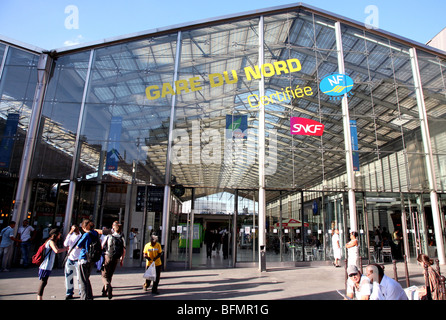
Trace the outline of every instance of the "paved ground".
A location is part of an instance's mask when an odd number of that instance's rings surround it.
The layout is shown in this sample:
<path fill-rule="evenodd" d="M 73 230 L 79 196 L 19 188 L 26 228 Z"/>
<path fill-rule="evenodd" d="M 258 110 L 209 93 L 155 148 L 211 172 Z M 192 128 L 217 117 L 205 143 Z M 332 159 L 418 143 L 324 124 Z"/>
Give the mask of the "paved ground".
<path fill-rule="evenodd" d="M 218 269 L 170 270 L 162 272 L 159 289 L 160 295 L 152 295 L 151 291 L 144 292 L 142 289 L 144 269 L 127 263 L 127 267 L 118 267 L 112 282 L 113 288 L 113 300 L 251 300 L 343 300 L 336 290 L 345 291 L 345 271 L 343 267 L 338 268 L 325 264 L 301 267 L 268 267 L 267 272 L 260 272 L 257 268 L 245 267 Z M 0 300 L 35 300 L 39 282 L 37 274 L 39 270 L 34 267 L 28 269 L 12 268 L 10 272 L 0 272 Z M 43 300 L 65 300 L 65 295 L 64 277 L 62 269 L 54 269 L 44 293 Z M 420 285 L 424 283 L 421 268 L 415 264 L 409 264 L 410 285 Z M 109 300 L 101 296 L 102 283 L 100 274 L 93 272 L 91 278 L 95 300 Z M 398 280 L 406 288 L 405 269 L 403 263 L 397 263 Z M 386 264 L 386 275 L 394 277 L 393 264 Z M 76 294 L 75 300 L 80 300 Z"/>

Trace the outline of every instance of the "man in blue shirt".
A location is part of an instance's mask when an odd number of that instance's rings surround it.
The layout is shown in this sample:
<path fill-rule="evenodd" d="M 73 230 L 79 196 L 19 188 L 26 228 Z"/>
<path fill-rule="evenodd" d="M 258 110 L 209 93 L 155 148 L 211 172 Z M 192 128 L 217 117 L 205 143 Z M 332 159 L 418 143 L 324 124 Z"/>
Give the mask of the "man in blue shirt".
<path fill-rule="evenodd" d="M 20 243 L 21 241 L 13 236 L 14 230 L 16 223 L 15 221 L 11 221 L 8 227 L 4 228 L 0 233 L 1 237 L 0 250 L 0 258 L 2 261 L 2 271 L 9 271 L 7 268 L 8 265 L 13 242 L 17 242 Z"/>
<path fill-rule="evenodd" d="M 92 263 L 88 261 L 87 255 L 89 247 L 92 242 L 92 236 L 100 237 L 99 236 L 98 232 L 94 230 L 94 223 L 89 219 L 84 219 L 81 226 L 84 232 L 84 233 L 78 243 L 77 248 L 81 249 L 78 260 L 80 277 L 79 276 L 80 284 L 79 282 L 80 287 L 81 297 L 82 300 L 93 300 L 93 296 L 90 278 Z"/>

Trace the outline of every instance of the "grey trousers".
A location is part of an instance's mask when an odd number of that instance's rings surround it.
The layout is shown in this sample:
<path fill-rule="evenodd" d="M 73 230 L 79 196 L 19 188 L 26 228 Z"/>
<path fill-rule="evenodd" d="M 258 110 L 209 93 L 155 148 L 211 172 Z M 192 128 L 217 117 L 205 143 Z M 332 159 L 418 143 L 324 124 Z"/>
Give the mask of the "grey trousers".
<path fill-rule="evenodd" d="M 90 281 L 91 270 L 92 264 L 88 262 L 79 261 L 79 281 L 81 296 L 81 300 L 93 300 L 93 296 L 92 289 Z"/>

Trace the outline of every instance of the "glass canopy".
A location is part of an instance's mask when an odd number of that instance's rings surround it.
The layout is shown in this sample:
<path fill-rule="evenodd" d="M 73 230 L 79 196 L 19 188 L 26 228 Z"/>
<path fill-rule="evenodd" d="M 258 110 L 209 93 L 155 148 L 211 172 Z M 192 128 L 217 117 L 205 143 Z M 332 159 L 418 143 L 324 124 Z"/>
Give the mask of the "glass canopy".
<path fill-rule="evenodd" d="M 78 48 L 54 51 L 54 68 L 45 97 L 39 140 L 31 173 L 33 178 L 65 180 L 69 178 L 78 130 L 81 138 L 77 178 L 82 180 L 97 179 L 98 175 L 107 179 L 158 185 L 164 184 L 171 111 L 174 105 L 172 145 L 172 183 L 193 187 L 222 189 L 229 188 L 257 188 L 259 183 L 258 156 L 259 103 L 265 104 L 266 174 L 266 188 L 274 189 L 343 190 L 347 184 L 341 100 L 321 91 L 321 82 L 326 77 L 339 72 L 334 23 L 341 20 L 345 72 L 354 82 L 348 97 L 349 113 L 357 134 L 355 148 L 357 158 L 356 189 L 371 191 L 418 191 L 428 188 L 423 147 L 420 141 L 420 122 L 409 49 L 416 46 L 431 136 L 434 140 L 441 139 L 446 110 L 445 55 L 380 31 L 367 29 L 359 24 L 303 6 L 295 6 L 262 12 L 265 30 L 259 30 L 259 14 L 254 12 L 219 20 L 197 23 Z M 322 136 L 291 134 L 293 117 L 310 119 L 325 125 Z M 439 169 L 446 153 L 443 143 L 433 145 L 438 185 L 443 191 L 444 181 L 443 170 Z M 260 33 L 264 40 L 264 96 L 260 96 L 258 74 Z M 2 116 L 22 107 L 3 103 L 8 99 L 2 96 Z M 116 165 L 107 164 L 112 149 L 116 152 Z"/>

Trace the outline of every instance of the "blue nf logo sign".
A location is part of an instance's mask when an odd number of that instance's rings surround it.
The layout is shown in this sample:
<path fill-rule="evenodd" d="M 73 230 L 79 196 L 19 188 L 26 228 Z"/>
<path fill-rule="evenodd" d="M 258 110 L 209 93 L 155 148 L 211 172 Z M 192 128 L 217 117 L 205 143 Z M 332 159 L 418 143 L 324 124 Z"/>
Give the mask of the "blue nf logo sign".
<path fill-rule="evenodd" d="M 342 74 L 332 74 L 325 77 L 321 80 L 320 85 L 320 89 L 323 93 L 333 97 L 338 97 L 342 96 L 352 90 L 353 86 L 353 81 L 349 76 Z"/>

